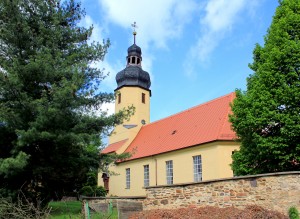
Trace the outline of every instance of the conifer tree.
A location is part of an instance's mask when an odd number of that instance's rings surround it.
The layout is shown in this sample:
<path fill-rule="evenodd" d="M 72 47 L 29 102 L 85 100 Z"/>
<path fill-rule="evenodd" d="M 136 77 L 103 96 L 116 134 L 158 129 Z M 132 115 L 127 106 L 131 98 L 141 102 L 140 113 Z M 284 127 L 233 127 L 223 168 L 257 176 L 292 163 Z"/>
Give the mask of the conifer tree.
<path fill-rule="evenodd" d="M 233 162 L 232 166 L 233 170 L 236 175 L 241 175 L 285 171 L 300 170 L 300 0 L 281 0 L 273 18 L 272 23 L 265 37 L 263 47 L 257 44 L 253 53 L 254 61 L 248 66 L 255 72 L 247 78 L 247 90 L 243 92 L 237 89 L 237 96 L 232 106 L 233 115 L 230 118 L 234 131 L 236 132 L 241 143 L 240 151 L 233 154 Z"/>
<path fill-rule="evenodd" d="M 109 46 L 109 41 L 88 43 L 93 27 L 87 28 L 79 26 L 79 22 L 85 15 L 80 4 L 73 0 L 62 1 L 58 0 L 0 0 L 0 7 L 0 196 L 14 195 L 20 189 L 35 203 L 38 199 L 47 200 L 59 198 L 66 193 L 78 189 L 85 180 L 86 174 L 90 169 L 98 167 L 99 158 L 100 134 L 117 123 L 130 114 L 128 110 L 112 116 L 107 116 L 103 111 L 97 115 L 92 112 L 106 102 L 111 102 L 114 98 L 113 94 L 98 91 L 105 74 L 92 64 L 103 60 Z"/>

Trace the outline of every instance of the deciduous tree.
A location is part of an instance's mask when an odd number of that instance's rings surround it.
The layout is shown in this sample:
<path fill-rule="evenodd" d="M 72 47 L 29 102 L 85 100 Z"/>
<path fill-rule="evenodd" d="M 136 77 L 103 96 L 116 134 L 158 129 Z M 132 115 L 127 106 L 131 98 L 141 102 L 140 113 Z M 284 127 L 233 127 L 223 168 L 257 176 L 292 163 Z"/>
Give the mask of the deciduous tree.
<path fill-rule="evenodd" d="M 257 44 L 253 52 L 254 58 L 253 63 L 248 66 L 255 72 L 247 78 L 247 91 L 237 90 L 237 96 L 232 106 L 233 115 L 230 118 L 233 128 L 237 134 L 241 144 L 240 151 L 234 154 L 232 167 L 236 175 L 252 174 L 283 171 L 300 170 L 300 0 L 281 0 L 275 14 L 271 25 L 265 37 L 263 46 Z"/>

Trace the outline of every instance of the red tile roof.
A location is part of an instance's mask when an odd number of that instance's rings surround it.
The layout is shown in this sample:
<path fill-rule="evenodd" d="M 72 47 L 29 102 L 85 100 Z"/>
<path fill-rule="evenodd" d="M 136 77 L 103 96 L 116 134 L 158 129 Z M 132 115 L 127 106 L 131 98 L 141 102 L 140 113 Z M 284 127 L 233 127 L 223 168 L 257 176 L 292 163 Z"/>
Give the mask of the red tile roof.
<path fill-rule="evenodd" d="M 228 115 L 231 111 L 230 104 L 236 96 L 234 92 L 210 101 L 158 121 L 143 126 L 135 138 L 128 147 L 125 152 L 131 152 L 133 154 L 130 160 L 149 156 L 197 145 L 217 140 L 232 140 L 236 138 L 236 135 L 232 129 L 229 121 L 228 120 Z"/>
<path fill-rule="evenodd" d="M 124 139 L 126 140 L 122 140 L 118 142 L 113 143 L 109 145 L 104 149 L 100 152 L 103 154 L 106 154 L 114 152 L 116 152 L 116 150 L 118 150 L 121 146 L 125 144 L 125 142 L 129 139 Z"/>

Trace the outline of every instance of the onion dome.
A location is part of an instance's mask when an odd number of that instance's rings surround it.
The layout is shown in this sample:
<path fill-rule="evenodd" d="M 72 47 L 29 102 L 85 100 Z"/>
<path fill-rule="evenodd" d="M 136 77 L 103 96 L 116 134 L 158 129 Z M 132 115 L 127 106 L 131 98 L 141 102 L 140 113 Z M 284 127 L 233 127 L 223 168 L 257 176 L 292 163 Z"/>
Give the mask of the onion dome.
<path fill-rule="evenodd" d="M 116 76 L 117 86 L 118 84 L 117 90 L 124 86 L 136 86 L 149 90 L 151 83 L 149 73 L 143 70 L 142 69 L 141 67 L 137 66 L 127 66 L 126 68 L 119 72 Z"/>

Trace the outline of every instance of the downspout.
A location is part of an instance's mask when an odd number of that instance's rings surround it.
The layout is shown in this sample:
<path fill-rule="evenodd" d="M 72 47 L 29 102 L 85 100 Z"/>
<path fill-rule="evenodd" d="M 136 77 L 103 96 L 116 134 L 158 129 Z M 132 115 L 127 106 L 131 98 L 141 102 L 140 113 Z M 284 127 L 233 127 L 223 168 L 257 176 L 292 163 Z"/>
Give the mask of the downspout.
<path fill-rule="evenodd" d="M 157 160 L 155 157 L 154 161 L 155 159 L 155 184 L 157 187 Z"/>

